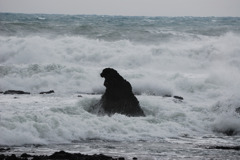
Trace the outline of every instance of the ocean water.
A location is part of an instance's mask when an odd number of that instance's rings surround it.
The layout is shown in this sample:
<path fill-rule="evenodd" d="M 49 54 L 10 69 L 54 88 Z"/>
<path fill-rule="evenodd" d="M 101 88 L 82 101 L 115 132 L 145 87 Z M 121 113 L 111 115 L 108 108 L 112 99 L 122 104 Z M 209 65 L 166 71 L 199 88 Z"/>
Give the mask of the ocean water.
<path fill-rule="evenodd" d="M 12 14 L 0 13 L 0 91 L 15 89 L 32 93 L 28 95 L 6 95 L 0 94 L 0 147 L 8 147 L 12 149 L 6 153 L 20 154 L 24 152 L 35 154 L 49 154 L 61 150 L 90 154 L 101 153 L 113 156 L 122 156 L 129 160 L 135 157 L 139 159 L 239 159 L 240 151 L 209 149 L 213 146 L 239 146 L 240 140 L 240 18 L 226 17 L 135 17 L 113 16 L 78 15 Z M 99 74 L 106 67 L 114 68 L 126 79 L 130 82 L 144 112 L 147 117 L 128 117 L 118 114 L 111 116 L 98 116 L 88 112 L 89 107 L 98 101 L 105 90 L 102 79 Z M 53 90 L 55 94 L 47 95 L 40 95 L 39 92 Z M 183 97 L 182 101 L 163 95 L 175 95 Z M 227 136 L 227 132 L 233 135 Z"/>

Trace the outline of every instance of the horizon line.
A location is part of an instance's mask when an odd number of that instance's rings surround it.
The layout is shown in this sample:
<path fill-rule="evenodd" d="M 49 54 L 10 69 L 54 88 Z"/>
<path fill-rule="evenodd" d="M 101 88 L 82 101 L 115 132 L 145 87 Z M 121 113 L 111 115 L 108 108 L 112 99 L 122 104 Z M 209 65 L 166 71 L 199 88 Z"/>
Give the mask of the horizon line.
<path fill-rule="evenodd" d="M 220 18 L 240 18 L 240 16 L 192 16 L 188 15 L 182 16 L 184 15 L 174 16 L 169 16 L 163 15 L 155 16 L 151 15 L 153 16 L 145 15 L 127 15 L 115 14 L 117 15 L 113 14 L 82 14 L 78 13 L 80 14 L 72 13 L 73 14 L 69 13 L 39 13 L 41 12 L 37 13 L 38 12 L 34 13 L 30 13 L 18 12 L 1 12 L 0 10 L 0 14 L 19 14 L 34 15 L 34 14 L 37 15 L 61 15 L 78 16 L 104 16 L 121 17 L 172 17 L 170 18 L 179 17 L 186 17 L 203 18 L 211 17 Z"/>

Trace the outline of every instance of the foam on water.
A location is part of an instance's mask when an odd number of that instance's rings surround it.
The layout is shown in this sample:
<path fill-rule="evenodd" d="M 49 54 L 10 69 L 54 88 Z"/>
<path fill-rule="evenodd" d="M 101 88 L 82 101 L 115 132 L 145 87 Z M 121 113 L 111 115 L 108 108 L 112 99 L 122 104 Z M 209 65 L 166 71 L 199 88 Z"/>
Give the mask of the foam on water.
<path fill-rule="evenodd" d="M 147 117 L 127 117 L 123 115 L 116 114 L 112 116 L 98 116 L 87 111 L 91 105 L 96 103 L 99 99 L 101 95 L 84 95 L 80 99 L 76 94 L 71 96 L 57 95 L 36 95 L 17 96 L 9 95 L 1 96 L 1 120 L 0 133 L 1 137 L 0 144 L 5 145 L 47 144 L 59 144 L 77 142 L 89 140 L 120 141 L 136 142 L 138 141 L 159 142 L 168 138 L 190 137 L 192 138 L 217 135 L 221 136 L 225 132 L 229 130 L 233 130 L 234 134 L 239 135 L 239 130 L 240 114 L 236 112 L 236 108 L 240 103 L 232 100 L 210 105 L 205 104 L 201 106 L 197 106 L 190 102 L 182 102 L 169 98 L 165 98 L 157 96 L 138 96 L 141 105 Z"/>
<path fill-rule="evenodd" d="M 85 140 L 96 139 L 111 141 L 144 141 L 159 141 L 164 138 L 171 137 L 177 137 L 183 135 L 190 135 L 192 136 L 202 134 L 206 132 L 205 127 L 207 127 L 206 123 L 202 124 L 201 122 L 206 118 L 201 112 L 195 111 L 187 111 L 190 109 L 182 104 L 176 103 L 169 99 L 165 99 L 157 97 L 139 97 L 139 98 L 147 117 L 132 118 L 116 114 L 111 117 L 105 116 L 98 116 L 87 112 L 88 107 L 95 102 L 99 96 L 95 97 L 84 95 L 85 98 L 80 99 L 76 97 L 38 96 L 37 95 L 33 96 L 20 97 L 16 99 L 12 96 L 7 96 L 3 98 L 6 100 L 1 100 L 1 104 L 9 107 L 7 108 L 3 108 L 1 118 L 1 138 L 0 145 L 7 145 L 39 144 L 62 143 L 68 143 Z M 201 114 L 196 117 L 197 114 Z"/>
<path fill-rule="evenodd" d="M 78 91 L 85 92 L 93 92 L 96 86 L 101 86 L 102 81 L 98 75 L 104 67 L 112 67 L 118 70 L 127 79 L 131 82 L 136 90 L 140 92 L 148 92 L 161 95 L 162 90 L 194 92 L 195 90 L 202 91 L 210 90 L 225 87 L 224 92 L 237 89 L 239 85 L 239 57 L 240 47 L 239 49 L 240 36 L 229 33 L 220 37 L 203 37 L 199 40 L 177 40 L 154 45 L 135 44 L 127 40 L 110 42 L 88 39 L 80 37 L 61 37 L 53 39 L 49 39 L 45 37 L 0 37 L 1 51 L 0 50 L 1 71 L 1 90 L 14 89 L 22 89 L 30 91 L 44 90 L 48 88 L 63 92 L 74 92 Z M 64 83 L 64 87 L 59 85 Z"/>

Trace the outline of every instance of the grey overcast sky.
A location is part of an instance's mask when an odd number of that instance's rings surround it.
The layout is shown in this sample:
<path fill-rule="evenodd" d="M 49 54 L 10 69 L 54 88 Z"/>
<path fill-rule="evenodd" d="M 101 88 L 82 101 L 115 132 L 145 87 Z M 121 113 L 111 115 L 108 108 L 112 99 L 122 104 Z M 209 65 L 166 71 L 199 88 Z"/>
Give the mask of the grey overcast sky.
<path fill-rule="evenodd" d="M 229 16 L 240 17 L 240 0 L 0 0 L 0 12 L 30 13 L 36 13 L 59 14 L 86 14 L 109 15 L 116 15 L 139 16 Z"/>

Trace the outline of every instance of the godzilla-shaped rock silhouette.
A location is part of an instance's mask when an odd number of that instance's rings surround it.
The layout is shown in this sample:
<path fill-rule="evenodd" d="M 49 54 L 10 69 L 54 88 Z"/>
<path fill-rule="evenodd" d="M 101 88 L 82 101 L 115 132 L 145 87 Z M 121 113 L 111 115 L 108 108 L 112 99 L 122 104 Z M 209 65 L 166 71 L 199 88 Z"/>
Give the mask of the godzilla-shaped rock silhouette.
<path fill-rule="evenodd" d="M 123 114 L 129 116 L 145 116 L 145 115 L 139 104 L 139 102 L 132 92 L 132 88 L 130 83 L 123 78 L 117 71 L 111 68 L 105 68 L 100 75 L 101 75 L 101 77 L 105 78 L 104 86 L 106 87 L 106 91 L 105 92 L 102 96 L 100 101 L 98 102 L 97 106 L 99 107 L 98 112 L 101 114 L 106 114 L 111 115 L 116 113 L 121 114 Z"/>

